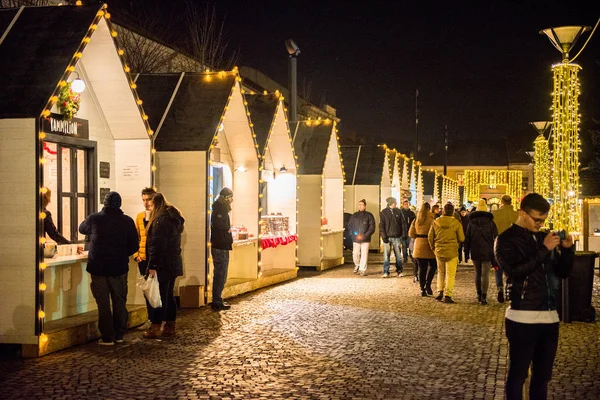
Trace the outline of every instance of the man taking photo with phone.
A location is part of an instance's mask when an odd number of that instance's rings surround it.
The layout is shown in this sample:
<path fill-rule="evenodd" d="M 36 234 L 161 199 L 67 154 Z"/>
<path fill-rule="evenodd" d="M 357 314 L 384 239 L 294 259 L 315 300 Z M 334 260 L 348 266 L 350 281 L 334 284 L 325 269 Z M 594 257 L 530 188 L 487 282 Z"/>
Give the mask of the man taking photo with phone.
<path fill-rule="evenodd" d="M 495 256 L 507 279 L 507 291 L 510 303 L 505 315 L 506 334 L 509 344 L 509 368 L 505 388 L 506 400 L 521 399 L 523 386 L 528 375 L 529 365 L 533 365 L 529 391 L 531 399 L 547 399 L 547 387 L 552 375 L 553 364 L 558 344 L 559 330 L 559 317 L 557 311 L 557 295 L 560 279 L 568 277 L 571 271 L 574 257 L 573 241 L 571 235 L 565 235 L 563 241 L 557 232 L 540 232 L 548 216 L 550 205 L 540 194 L 532 193 L 523 198 L 518 214 L 517 221 L 497 238 L 495 246 Z"/>

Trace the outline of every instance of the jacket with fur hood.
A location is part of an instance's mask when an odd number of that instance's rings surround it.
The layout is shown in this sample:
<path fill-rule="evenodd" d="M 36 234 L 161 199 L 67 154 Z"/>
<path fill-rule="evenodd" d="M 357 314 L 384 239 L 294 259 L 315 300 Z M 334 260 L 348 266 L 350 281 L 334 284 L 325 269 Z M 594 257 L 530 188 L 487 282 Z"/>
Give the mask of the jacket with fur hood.
<path fill-rule="evenodd" d="M 443 261 L 447 261 L 458 257 L 458 249 L 459 243 L 464 242 L 465 238 L 462 225 L 457 219 L 452 216 L 442 216 L 441 218 L 435 219 L 428 233 L 428 241 L 437 258 Z"/>

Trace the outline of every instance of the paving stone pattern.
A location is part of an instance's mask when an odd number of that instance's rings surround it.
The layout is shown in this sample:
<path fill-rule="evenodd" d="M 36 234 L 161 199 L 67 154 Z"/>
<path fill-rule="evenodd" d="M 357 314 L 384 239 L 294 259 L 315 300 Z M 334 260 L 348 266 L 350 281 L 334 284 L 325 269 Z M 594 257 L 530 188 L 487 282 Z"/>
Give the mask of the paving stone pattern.
<path fill-rule="evenodd" d="M 381 255 L 371 255 L 367 277 L 353 276 L 351 264 L 320 273 L 301 271 L 299 279 L 233 299 L 231 310 L 215 314 L 209 308 L 179 311 L 178 337 L 168 340 L 143 340 L 139 331 L 129 331 L 123 344 L 108 348 L 91 343 L 36 359 L 0 361 L 1 399 L 367 399 L 502 399 L 507 365 L 507 344 L 504 334 L 504 305 L 496 303 L 492 274 L 490 278 L 490 305 L 482 306 L 476 303 L 472 266 L 459 266 L 455 296 L 456 304 L 446 304 L 421 297 L 417 285 L 412 282 L 411 264 L 406 267 L 407 277 L 381 279 Z M 575 322 L 561 325 L 561 337 L 550 394 L 551 399 L 600 399 L 600 324 Z M 596 284 L 593 301 L 599 310 L 600 289 Z"/>

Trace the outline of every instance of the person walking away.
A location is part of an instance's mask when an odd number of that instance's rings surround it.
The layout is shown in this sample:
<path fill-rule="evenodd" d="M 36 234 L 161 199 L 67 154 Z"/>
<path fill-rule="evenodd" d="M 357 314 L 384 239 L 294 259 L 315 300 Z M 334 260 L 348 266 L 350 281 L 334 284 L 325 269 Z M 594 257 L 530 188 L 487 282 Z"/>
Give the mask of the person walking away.
<path fill-rule="evenodd" d="M 431 210 L 434 216 L 434 219 L 436 219 L 440 217 L 441 216 L 440 212 L 440 208 L 439 204 L 434 204 L 436 205 L 433 205 Z"/>
<path fill-rule="evenodd" d="M 175 335 L 176 321 L 176 303 L 174 295 L 174 287 L 176 278 L 183 275 L 183 267 L 181 253 L 181 235 L 184 229 L 185 220 L 178 209 L 169 203 L 162 193 L 155 193 L 151 199 L 151 214 L 148 226 L 146 247 L 148 260 L 148 276 L 157 276 L 162 306 L 152 310 L 151 326 L 144 334 L 144 338 L 170 337 Z M 165 327 L 161 330 L 163 322 Z"/>
<path fill-rule="evenodd" d="M 466 234 L 469 222 L 469 214 L 464 206 L 462 206 L 459 211 L 460 221 L 461 223 L 463 228 L 463 232 Z M 458 253 L 459 263 L 460 265 L 463 261 L 463 254 L 464 256 L 464 263 L 468 263 L 469 259 L 468 255 L 465 253 L 464 244 L 465 243 L 460 243 Z"/>
<path fill-rule="evenodd" d="M 222 293 L 227 279 L 229 259 L 229 251 L 232 250 L 233 238 L 230 231 L 231 227 L 229 212 L 231 212 L 231 204 L 233 201 L 233 193 L 231 189 L 227 188 L 223 188 L 218 197 L 212 206 L 211 221 L 211 254 L 214 268 L 212 288 L 212 299 L 211 308 L 215 311 L 227 310 L 230 309 L 230 305 L 222 300 Z"/>
<path fill-rule="evenodd" d="M 465 241 L 464 234 L 461 223 L 453 216 L 454 212 L 454 207 L 450 202 L 444 205 L 444 211 L 443 216 L 435 220 L 432 224 L 428 234 L 428 241 L 436 257 L 438 267 L 437 288 L 438 294 L 436 300 L 451 304 L 456 302 L 452 299 L 453 294 L 455 279 L 458 263 L 458 244 Z"/>
<path fill-rule="evenodd" d="M 384 246 L 384 269 L 383 278 L 388 278 L 390 271 L 390 259 L 391 251 L 393 251 L 395 256 L 396 272 L 398 277 L 403 277 L 403 267 L 400 249 L 400 243 L 403 230 L 404 220 L 400 211 L 396 208 L 397 204 L 397 200 L 393 197 L 386 198 L 387 207 L 380 212 L 380 233 Z"/>
<path fill-rule="evenodd" d="M 133 255 L 138 249 L 138 237 L 133 219 L 123 213 L 120 208 L 122 203 L 121 196 L 116 192 L 109 192 L 103 202 L 104 206 L 101 211 L 90 215 L 79 225 L 79 233 L 89 236 L 89 247 L 87 271 L 91 276 L 91 290 L 97 304 L 98 312 L 98 327 L 102 337 L 98 342 L 101 345 L 112 345 L 123 342 L 123 338 L 127 328 L 128 312 L 126 308 L 127 292 L 127 276 L 129 268 L 129 256 Z"/>
<path fill-rule="evenodd" d="M 434 220 L 433 213 L 430 212 L 431 207 L 429 203 L 424 203 L 416 218 L 411 225 L 409 231 L 409 236 L 414 239 L 414 260 L 419 266 L 419 280 L 421 291 L 421 296 L 425 297 L 433 294 L 431 284 L 437 268 L 437 260 L 428 240 L 428 233 Z"/>
<path fill-rule="evenodd" d="M 366 272 L 368 255 L 371 238 L 375 230 L 375 220 L 373 214 L 365 210 L 367 204 L 365 199 L 361 199 L 358 203 L 358 211 L 353 214 L 350 218 L 348 225 L 353 244 L 353 251 L 352 253 L 355 266 L 354 271 L 355 274 L 360 273 L 360 275 L 364 276 Z"/>
<path fill-rule="evenodd" d="M 501 199 L 501 207 L 491 213 L 494 215 L 494 222 L 497 226 L 498 234 L 500 234 L 507 230 L 511 225 L 515 223 L 518 217 L 518 212 L 514 210 L 512 203 L 512 198 L 508 195 L 503 195 Z M 504 292 L 503 273 L 499 265 L 495 265 L 495 278 L 497 289 L 497 299 L 499 303 L 504 303 L 505 299 Z"/>
<path fill-rule="evenodd" d="M 489 284 L 489 275 L 492 264 L 494 248 L 494 241 L 498 235 L 496 226 L 493 221 L 493 214 L 487 211 L 487 206 L 483 200 L 480 200 L 476 211 L 469 216 L 469 222 L 464 242 L 465 254 L 472 259 L 475 270 L 475 283 L 478 301 L 483 305 L 487 305 L 487 295 Z"/>
<path fill-rule="evenodd" d="M 403 199 L 402 208 L 400 211 L 404 220 L 402 236 L 401 239 L 403 255 L 403 262 L 407 264 L 409 256 L 412 261 L 412 254 L 409 247 L 410 243 L 408 232 L 409 228 L 412 223 L 416 218 L 415 214 L 410 208 L 410 203 L 407 199 Z"/>
<path fill-rule="evenodd" d="M 146 248 L 148 223 L 150 218 L 152 203 L 152 196 L 156 193 L 155 189 L 151 187 L 147 187 L 142 190 L 141 195 L 142 203 L 145 210 L 141 212 L 136 216 L 135 223 L 138 235 L 139 249 L 133 256 L 135 260 L 138 264 L 138 268 L 141 276 L 147 275 L 147 263 Z M 153 308 L 150 306 L 149 302 L 145 299 L 147 308 L 148 318 L 147 322 L 138 329 L 140 330 L 147 330 L 151 324 Z"/>
<path fill-rule="evenodd" d="M 531 399 L 547 399 L 547 387 L 550 380 L 559 339 L 559 316 L 557 312 L 557 296 L 560 280 L 568 277 L 572 269 L 574 257 L 574 247 L 571 235 L 566 235 L 563 241 L 556 232 L 545 233 L 540 231 L 548 216 L 550 205 L 542 196 L 535 192 L 523 197 L 516 222 L 497 237 L 495 248 L 495 256 L 506 278 L 507 292 L 510 304 L 505 313 L 505 326 L 509 349 L 509 366 L 505 388 L 506 400 L 521 399 L 523 386 L 528 375 L 529 365 L 533 365 L 529 391 Z"/>
<path fill-rule="evenodd" d="M 407 264 L 409 256 L 413 264 L 413 281 L 416 282 L 418 281 L 418 264 L 414 262 L 412 253 L 410 249 L 410 239 L 408 234 L 409 228 L 416 217 L 415 213 L 410 209 L 410 203 L 408 199 L 404 199 L 402 205 L 401 213 L 403 218 L 403 230 L 401 238 L 402 249 L 403 255 L 403 263 Z"/>

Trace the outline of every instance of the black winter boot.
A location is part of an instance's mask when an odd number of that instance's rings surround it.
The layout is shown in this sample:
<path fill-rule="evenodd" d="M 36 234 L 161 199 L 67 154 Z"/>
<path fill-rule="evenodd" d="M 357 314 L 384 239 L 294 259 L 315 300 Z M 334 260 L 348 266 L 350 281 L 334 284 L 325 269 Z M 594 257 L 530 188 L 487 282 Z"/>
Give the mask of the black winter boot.
<path fill-rule="evenodd" d="M 482 294 L 481 297 L 481 305 L 487 305 L 488 303 L 486 298 L 487 296 L 486 294 Z"/>
<path fill-rule="evenodd" d="M 497 299 L 499 303 L 503 303 L 505 302 L 504 295 L 504 289 L 501 287 L 502 288 L 498 288 L 498 292 Z"/>
<path fill-rule="evenodd" d="M 438 294 L 435 298 L 435 300 L 440 301 L 442 301 L 444 296 L 443 295 L 443 291 L 439 291 L 441 292 L 438 292 Z"/>
<path fill-rule="evenodd" d="M 481 302 L 482 296 L 482 295 L 481 291 L 477 291 L 477 298 L 478 302 Z"/>

